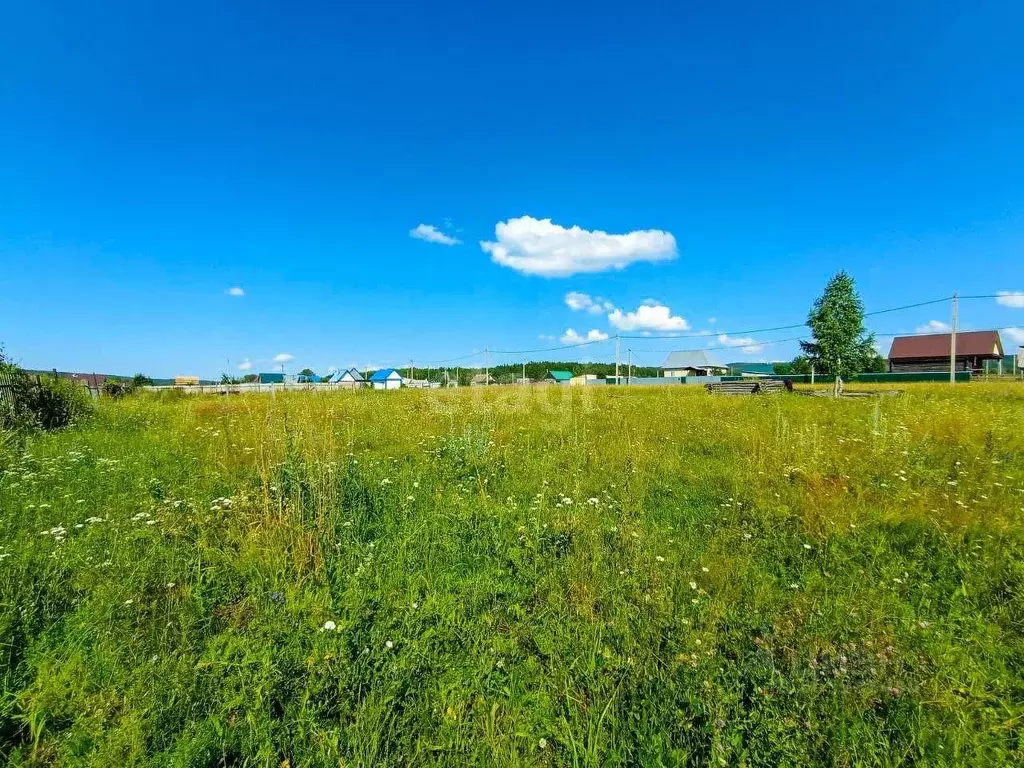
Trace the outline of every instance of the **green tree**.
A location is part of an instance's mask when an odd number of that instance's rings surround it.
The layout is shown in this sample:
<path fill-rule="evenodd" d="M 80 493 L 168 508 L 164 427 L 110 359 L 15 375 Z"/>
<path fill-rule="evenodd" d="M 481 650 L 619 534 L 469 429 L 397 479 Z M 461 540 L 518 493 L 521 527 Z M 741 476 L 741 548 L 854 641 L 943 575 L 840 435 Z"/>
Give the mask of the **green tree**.
<path fill-rule="evenodd" d="M 136 373 L 132 380 L 132 385 L 135 389 L 146 386 L 153 386 L 153 379 L 141 373 Z"/>
<path fill-rule="evenodd" d="M 299 376 L 307 377 L 311 377 L 315 375 L 312 369 L 307 367 L 298 372 Z"/>
<path fill-rule="evenodd" d="M 798 355 L 789 365 L 791 374 L 801 374 L 805 375 L 811 373 L 811 362 L 806 355 Z"/>
<path fill-rule="evenodd" d="M 853 279 L 842 270 L 830 279 L 823 294 L 816 300 L 808 316 L 808 325 L 811 329 L 814 341 L 800 343 L 802 351 L 818 372 L 845 378 L 863 369 L 872 356 L 877 356 L 874 346 L 874 335 L 865 333 L 863 305 L 856 291 Z"/>

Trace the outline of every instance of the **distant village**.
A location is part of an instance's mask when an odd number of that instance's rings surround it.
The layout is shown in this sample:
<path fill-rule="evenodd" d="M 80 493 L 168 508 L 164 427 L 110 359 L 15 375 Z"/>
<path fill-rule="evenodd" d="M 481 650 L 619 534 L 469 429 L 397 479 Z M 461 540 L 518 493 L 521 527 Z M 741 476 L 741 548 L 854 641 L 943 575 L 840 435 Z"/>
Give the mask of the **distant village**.
<path fill-rule="evenodd" d="M 537 362 L 498 365 L 491 368 L 385 368 L 364 371 L 354 367 L 319 375 L 308 369 L 293 374 L 282 371 L 249 374 L 242 378 L 223 377 L 222 381 L 204 380 L 197 376 L 177 376 L 172 379 L 151 379 L 137 375 L 136 382 L 153 389 L 263 391 L 291 388 L 392 390 L 402 388 L 442 388 L 462 386 L 523 385 L 587 386 L 617 384 L 652 386 L 678 384 L 698 384 L 752 378 L 771 378 L 803 383 L 830 380 L 800 366 L 798 362 L 721 362 L 707 351 L 682 350 L 670 352 L 660 367 L 648 367 L 619 363 Z M 950 333 L 895 336 L 886 359 L 879 358 L 881 370 L 866 371 L 855 377 L 864 381 L 947 381 L 953 368 L 958 379 L 996 375 L 1018 375 L 1024 368 L 1024 346 L 1016 354 L 1005 352 L 999 332 L 994 330 L 957 332 L 953 365 Z M 132 378 L 106 374 L 38 371 L 72 379 L 99 395 L 108 381 Z"/>

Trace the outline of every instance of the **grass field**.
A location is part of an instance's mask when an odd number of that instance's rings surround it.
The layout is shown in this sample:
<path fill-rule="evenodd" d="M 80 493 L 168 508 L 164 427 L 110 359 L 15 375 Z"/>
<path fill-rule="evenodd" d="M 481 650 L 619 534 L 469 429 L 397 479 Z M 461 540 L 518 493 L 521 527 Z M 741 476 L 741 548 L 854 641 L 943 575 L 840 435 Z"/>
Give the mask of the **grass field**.
<path fill-rule="evenodd" d="M 1019 765 L 1024 763 L 1024 385 L 911 385 L 903 396 L 841 400 L 787 394 L 758 398 L 713 397 L 696 388 L 485 389 L 167 398 L 137 397 L 103 404 L 91 422 L 8 449 L 0 481 L 0 758 L 14 766 L 748 765 Z"/>

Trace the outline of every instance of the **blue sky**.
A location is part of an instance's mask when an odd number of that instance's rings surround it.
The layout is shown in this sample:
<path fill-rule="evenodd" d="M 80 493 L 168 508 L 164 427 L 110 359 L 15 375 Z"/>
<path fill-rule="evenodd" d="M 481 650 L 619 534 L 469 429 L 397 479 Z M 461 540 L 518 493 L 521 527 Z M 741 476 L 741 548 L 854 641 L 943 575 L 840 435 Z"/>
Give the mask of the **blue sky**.
<path fill-rule="evenodd" d="M 796 344 L 769 344 L 793 331 L 744 337 L 736 331 L 801 322 L 830 273 L 846 268 L 855 277 L 869 311 L 950 295 L 1024 291 L 1024 5 L 1018 2 L 688 3 L 573 4 L 408 3 L 36 2 L 8 6 L 0 30 L 0 343 L 26 366 L 162 376 L 266 370 L 283 354 L 289 369 L 442 360 L 488 349 L 515 350 L 557 346 L 570 328 L 581 338 L 631 332 L 637 361 L 658 364 L 670 347 L 733 346 L 715 354 L 731 359 L 788 359 Z M 1011 328 L 1003 342 L 1023 337 L 1024 300 L 967 300 L 960 309 L 964 326 Z M 948 306 L 936 305 L 877 317 L 875 331 L 901 332 L 948 318 Z M 612 359 L 612 342 L 531 357 Z M 683 329 L 710 336 L 671 343 L 658 335 Z"/>

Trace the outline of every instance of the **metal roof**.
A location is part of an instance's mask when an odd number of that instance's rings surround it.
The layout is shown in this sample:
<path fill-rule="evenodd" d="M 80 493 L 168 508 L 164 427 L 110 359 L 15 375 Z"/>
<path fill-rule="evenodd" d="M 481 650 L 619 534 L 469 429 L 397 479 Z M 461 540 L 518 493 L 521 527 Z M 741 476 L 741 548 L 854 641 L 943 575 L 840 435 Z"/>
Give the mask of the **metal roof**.
<path fill-rule="evenodd" d="M 283 373 L 261 373 L 258 375 L 260 383 L 284 383 L 285 378 Z"/>
<path fill-rule="evenodd" d="M 362 373 L 353 367 L 339 373 L 335 381 L 341 380 L 344 376 L 348 375 L 355 381 L 364 381 L 366 380 Z"/>
<path fill-rule="evenodd" d="M 670 353 L 661 367 L 664 369 L 683 369 L 690 368 L 694 369 L 707 368 L 714 368 L 727 369 L 728 367 L 710 356 L 706 352 L 702 351 L 674 351 Z"/>
<path fill-rule="evenodd" d="M 888 356 L 888 360 L 950 357 L 950 334 L 931 334 L 927 335 L 894 337 Z M 999 358 L 1004 354 L 998 330 L 958 332 L 956 338 L 956 357 L 965 356 Z"/>
<path fill-rule="evenodd" d="M 369 379 L 372 382 L 386 382 L 392 373 L 397 373 L 396 369 L 392 368 L 386 368 L 374 372 Z M 398 374 L 400 379 L 402 374 Z"/>
<path fill-rule="evenodd" d="M 572 372 L 561 370 L 549 370 L 546 375 L 558 381 L 567 381 L 572 379 Z"/>

